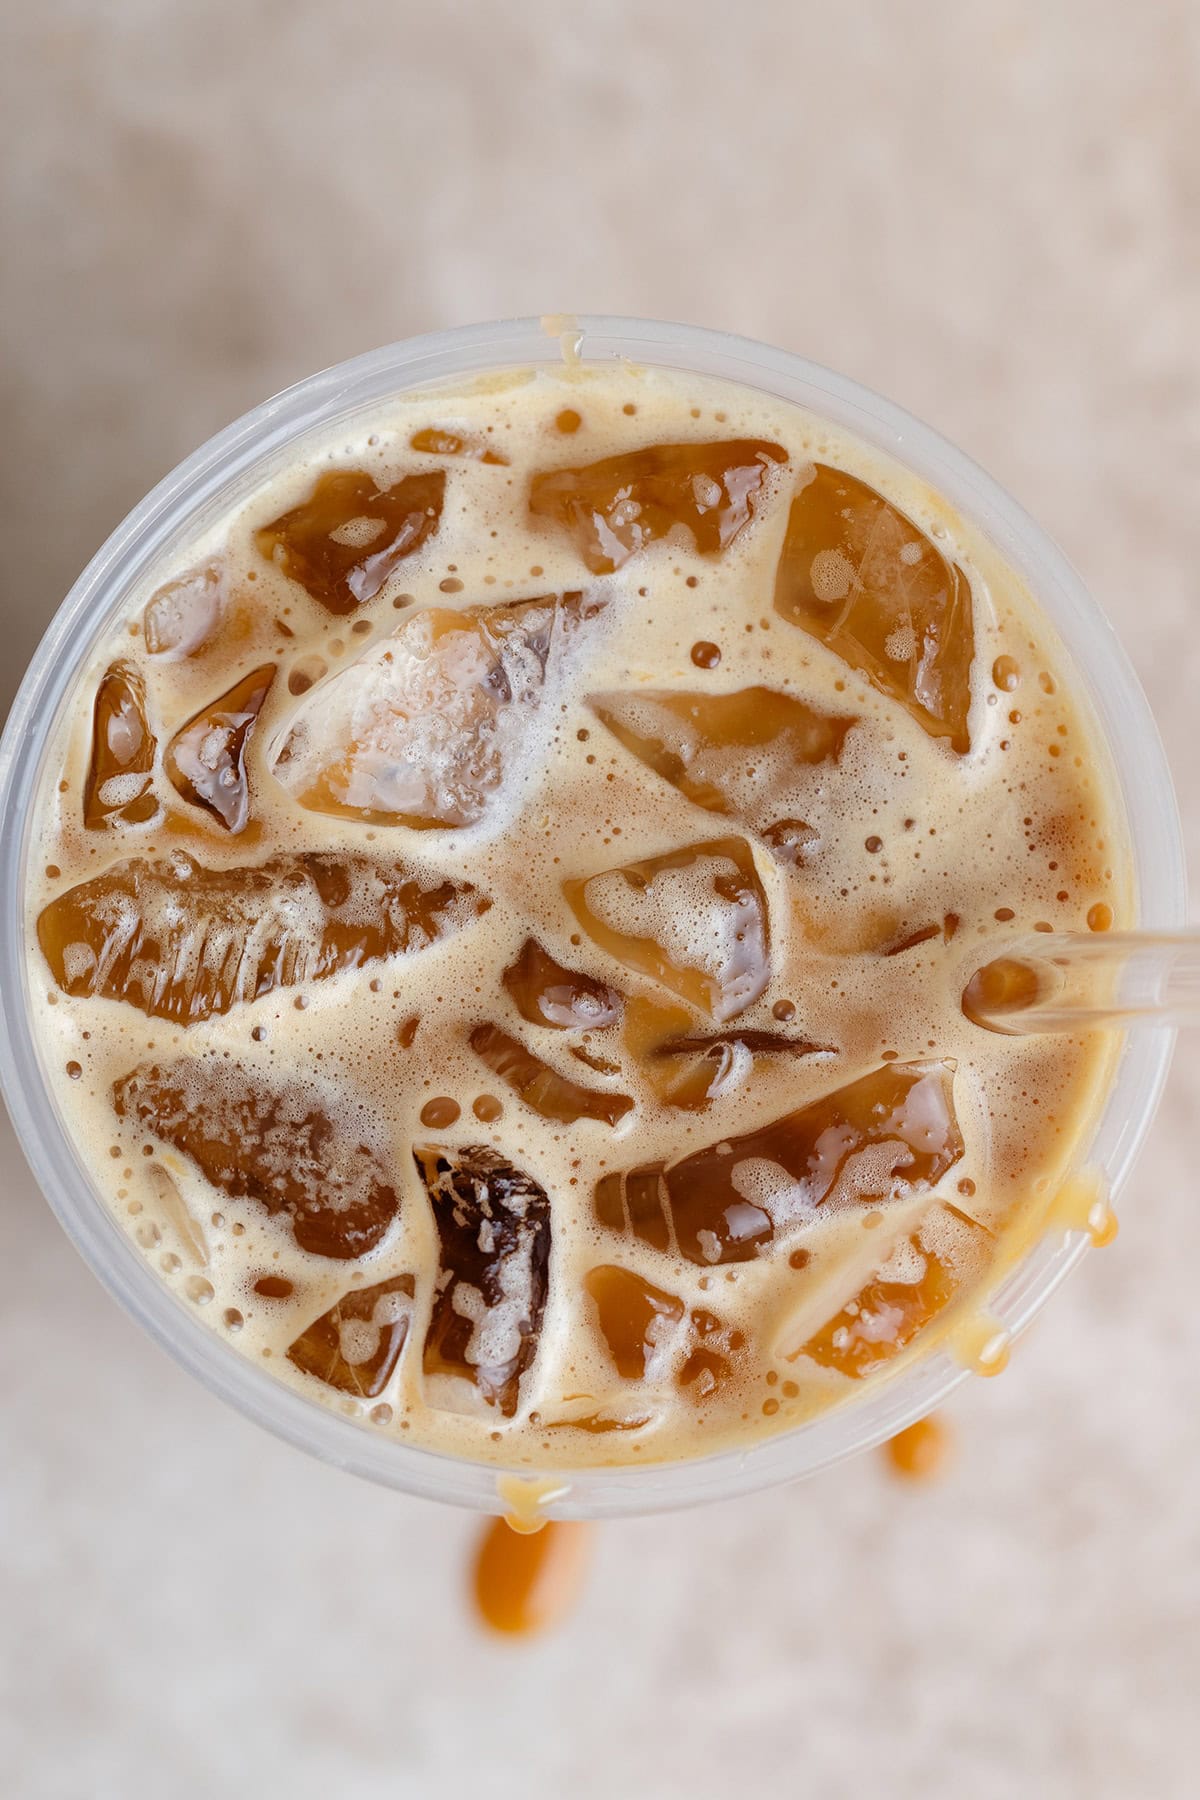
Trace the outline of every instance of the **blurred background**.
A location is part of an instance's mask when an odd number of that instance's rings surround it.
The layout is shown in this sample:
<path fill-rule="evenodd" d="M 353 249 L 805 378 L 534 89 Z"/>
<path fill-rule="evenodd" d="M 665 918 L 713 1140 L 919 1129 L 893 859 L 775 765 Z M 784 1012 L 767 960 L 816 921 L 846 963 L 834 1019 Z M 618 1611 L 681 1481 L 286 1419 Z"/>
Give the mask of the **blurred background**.
<path fill-rule="evenodd" d="M 668 316 L 762 337 L 839 368 L 914 410 L 976 456 L 1058 537 L 1114 621 L 1151 696 L 1177 777 L 1193 861 L 1200 829 L 1196 727 L 1200 448 L 1200 10 L 1189 0 L 1069 0 L 882 0 L 560 4 L 281 0 L 3 0 L 0 10 L 0 583 L 3 707 L 47 621 L 85 560 L 152 482 L 232 416 L 313 369 L 398 336 L 488 317 L 574 308 Z M 5 1128 L 0 1369 L 0 1791 L 19 1800 L 244 1794 L 347 1800 L 416 1796 L 791 1794 L 912 1800 L 1193 1795 L 1200 1758 L 1200 1440 L 1195 1127 L 1200 1067 L 1181 1054 L 1161 1117 L 1124 1201 L 1117 1247 L 1090 1258 L 995 1383 L 970 1383 L 951 1410 L 957 1457 L 937 1484 L 903 1486 L 874 1455 L 809 1483 L 717 1509 L 606 1528 L 583 1605 L 555 1638 L 514 1647 L 480 1634 L 464 1592 L 474 1520 L 366 1487 L 274 1443 L 192 1384 L 119 1314 L 59 1234 Z"/>

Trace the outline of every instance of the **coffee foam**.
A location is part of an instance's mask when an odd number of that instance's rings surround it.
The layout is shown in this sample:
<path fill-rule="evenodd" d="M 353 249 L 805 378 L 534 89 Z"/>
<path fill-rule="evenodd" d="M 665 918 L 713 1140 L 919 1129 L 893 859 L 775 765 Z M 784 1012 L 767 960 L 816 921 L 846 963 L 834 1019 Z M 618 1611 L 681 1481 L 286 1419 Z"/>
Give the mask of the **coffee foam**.
<path fill-rule="evenodd" d="M 199 1303 L 186 1282 L 203 1274 L 205 1317 L 247 1356 L 318 1401 L 427 1447 L 515 1465 L 645 1461 L 704 1452 L 796 1422 L 853 1389 L 834 1369 L 777 1360 L 778 1345 L 827 1321 L 889 1253 L 901 1284 L 930 1249 L 967 1268 L 964 1216 L 999 1258 L 1007 1231 L 1076 1164 L 1112 1072 L 1103 1038 L 1027 1042 L 980 1033 L 958 1010 L 964 972 L 993 940 L 1040 923 L 1079 929 L 1098 898 L 1131 919 L 1129 862 L 1106 753 L 1052 630 L 995 551 L 913 476 L 798 409 L 757 391 L 651 370 L 582 368 L 509 377 L 396 400 L 329 441 L 302 445 L 257 491 L 154 569 L 91 659 L 49 754 L 34 835 L 46 859 L 30 879 L 30 974 L 47 1077 L 113 1215 L 186 1305 Z M 529 725 L 478 821 L 457 830 L 415 831 L 301 808 L 270 771 L 281 744 L 352 662 L 373 671 L 393 631 L 423 608 L 473 609 L 592 585 L 567 537 L 532 527 L 524 506 L 530 470 L 588 462 L 649 442 L 761 437 L 786 446 L 792 468 L 772 471 L 758 516 L 717 562 L 672 539 L 654 544 L 602 582 L 604 611 L 555 651 Z M 117 1003 L 54 993 L 33 927 L 46 901 L 126 856 L 165 857 L 174 849 L 221 868 L 302 849 L 402 857 L 425 876 L 473 882 L 493 903 L 476 923 L 421 952 L 266 996 L 188 1029 Z M 779 1002 L 795 1004 L 791 1028 L 837 1053 L 759 1059 L 750 1083 L 698 1113 L 665 1108 L 612 1031 L 582 1041 L 621 1070 L 608 1078 L 571 1057 L 569 1035 L 525 1029 L 498 981 L 530 934 L 560 961 L 636 995 L 663 995 L 653 982 L 616 965 L 581 932 L 562 883 L 735 832 L 749 840 L 770 915 L 772 980 L 736 1024 L 771 1029 Z M 707 1270 L 603 1230 L 591 1215 L 596 1177 L 751 1131 L 894 1058 L 950 1060 L 965 1155 L 938 1191 L 954 1214 L 925 1196 L 865 1217 L 851 1195 L 871 1189 L 870 1151 L 796 1240 L 811 1254 L 803 1271 L 789 1265 L 790 1239 L 761 1260 Z M 959 758 L 817 642 L 770 609 L 792 476 L 811 459 L 833 462 L 880 489 L 969 573 L 977 615 L 970 754 Z M 111 1085 L 139 1063 L 200 1054 L 214 1083 L 231 1067 L 337 1094 L 337 1111 L 390 1150 L 403 1203 L 396 1227 L 361 1269 L 305 1254 L 277 1222 L 209 1187 L 185 1157 L 113 1115 Z M 437 1095 L 462 1107 L 438 1143 L 494 1147 L 545 1186 L 554 1207 L 552 1278 L 538 1357 L 507 1423 L 458 1380 L 420 1375 L 420 1350 L 432 1303 L 437 1237 L 409 1147 L 431 1137 L 419 1113 Z M 736 819 L 713 817 L 640 765 L 596 719 L 588 695 L 655 689 L 730 694 L 753 684 L 778 689 L 853 723 L 835 762 L 791 768 L 777 749 L 755 751 L 746 791 L 815 833 L 814 871 L 784 869 Z M 79 808 L 98 676 L 117 655 L 143 670 L 159 745 L 247 669 L 273 661 L 279 671 L 247 752 L 254 822 L 233 840 L 158 784 L 170 816 L 119 831 L 85 832 Z M 379 482 L 435 466 L 448 472 L 442 526 L 356 616 L 330 618 L 254 548 L 254 530 L 304 499 L 324 468 L 368 468 Z M 669 1357 L 656 1353 L 646 1384 L 621 1383 L 594 1329 L 582 1277 L 599 1262 L 617 1263 L 749 1337 L 738 1377 L 707 1403 L 678 1396 Z M 385 1395 L 391 1419 L 291 1368 L 287 1345 L 345 1291 L 407 1271 L 417 1275 L 408 1345 Z M 636 1100 L 615 1128 L 589 1119 L 559 1126 L 529 1110 L 469 1050 L 468 1032 L 486 1019 L 523 1038 L 562 1076 Z M 217 635 L 190 655 L 148 654 L 143 609 L 161 585 L 216 566 L 220 582 L 197 578 L 207 606 L 221 590 Z M 701 963 L 721 956 L 720 921 L 688 906 L 686 874 L 636 909 Z M 417 454 L 408 439 L 432 425 L 494 444 L 505 464 Z M 736 1177 L 747 1202 L 779 1204 L 779 1170 L 744 1162 Z M 595 1413 L 643 1426 L 599 1435 L 552 1427 Z M 1019 690 L 997 692 L 989 673 L 1002 653 L 1020 666 Z M 253 1285 L 265 1273 L 293 1281 L 290 1298 L 264 1301 Z M 700 672 L 690 650 L 701 639 L 720 646 L 720 666 Z M 930 925 L 939 935 L 891 956 L 877 951 Z M 813 576 L 835 600 L 846 572 L 824 566 Z M 487 1094 L 503 1102 L 499 1120 L 479 1119 L 472 1103 Z M 553 426 L 567 405 L 584 417 L 570 437 Z M 604 905 L 622 909 L 620 887 L 605 877 Z M 410 1049 L 397 1036 L 414 1015 L 422 1021 Z"/>

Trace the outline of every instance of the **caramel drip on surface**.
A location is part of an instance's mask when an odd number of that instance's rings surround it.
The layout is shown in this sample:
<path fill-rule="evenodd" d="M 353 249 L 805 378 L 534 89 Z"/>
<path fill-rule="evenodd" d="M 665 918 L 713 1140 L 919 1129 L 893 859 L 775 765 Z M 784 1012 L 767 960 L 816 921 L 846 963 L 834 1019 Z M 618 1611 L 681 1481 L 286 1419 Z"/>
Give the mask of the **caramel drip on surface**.
<path fill-rule="evenodd" d="M 581 1593 L 593 1547 L 593 1527 L 585 1522 L 549 1521 L 536 1535 L 516 1530 L 505 1518 L 493 1519 L 484 1529 L 475 1552 L 471 1583 L 475 1607 L 482 1622 L 500 1635 L 535 1636 L 559 1624 L 573 1609 Z"/>
<path fill-rule="evenodd" d="M 953 1447 L 953 1439 L 943 1420 L 935 1413 L 916 1421 L 888 1440 L 883 1447 L 885 1458 L 892 1473 L 909 1482 L 927 1482 L 942 1474 Z"/>

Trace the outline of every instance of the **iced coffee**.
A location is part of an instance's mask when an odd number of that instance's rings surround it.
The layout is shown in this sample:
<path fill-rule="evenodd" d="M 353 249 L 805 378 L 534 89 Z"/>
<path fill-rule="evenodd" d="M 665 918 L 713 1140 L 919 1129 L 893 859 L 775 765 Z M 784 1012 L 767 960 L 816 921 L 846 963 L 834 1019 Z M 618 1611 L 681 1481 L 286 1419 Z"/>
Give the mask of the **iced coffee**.
<path fill-rule="evenodd" d="M 48 1082 L 104 1204 L 151 1270 L 239 1354 L 311 1400 L 412 1445 L 507 1466 L 566 1467 L 696 1457 L 794 1427 L 960 1332 L 1078 1169 L 1113 1072 L 1105 1035 L 1007 1037 L 980 1029 L 960 1003 L 972 971 L 1026 934 L 1130 922 L 1131 870 L 1106 749 L 1055 632 L 993 546 L 899 465 L 776 396 L 695 376 L 616 365 L 512 372 L 394 399 L 320 440 L 303 440 L 151 574 L 95 650 L 49 751 L 39 796 L 28 918 L 29 977 Z"/>

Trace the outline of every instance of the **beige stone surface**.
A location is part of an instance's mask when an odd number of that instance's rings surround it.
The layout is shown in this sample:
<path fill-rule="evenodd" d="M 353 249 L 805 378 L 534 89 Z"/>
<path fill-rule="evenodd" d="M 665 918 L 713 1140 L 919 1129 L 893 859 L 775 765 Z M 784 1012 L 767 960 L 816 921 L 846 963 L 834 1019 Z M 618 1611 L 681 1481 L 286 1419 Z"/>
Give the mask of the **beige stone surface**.
<path fill-rule="evenodd" d="M 197 441 L 273 389 L 345 354 L 444 323 L 563 307 L 675 316 L 771 339 L 849 372 L 926 416 L 1001 478 L 1061 540 L 1109 612 L 1149 691 L 1173 760 L 1192 852 L 1200 832 L 1195 695 L 1200 689 L 1200 15 L 1192 0 L 801 3 L 404 4 L 404 0 L 74 0 L 0 7 L 0 587 L 3 701 L 69 581 L 128 506 Z M 0 1791 L 16 1800 L 492 1796 L 888 1795 L 890 1800 L 1193 1796 L 1200 1762 L 1200 1414 L 1196 1131 L 1200 1066 L 1187 1048 L 1124 1204 L 1119 1245 L 1086 1264 L 996 1382 L 963 1390 L 953 1409 L 959 1456 L 940 1485 L 901 1490 L 874 1457 L 798 1487 L 709 1511 L 609 1528 L 584 1607 L 555 1641 L 512 1650 L 475 1633 L 462 1594 L 472 1522 L 310 1464 L 220 1407 L 139 1336 L 75 1258 L 4 1136 L 0 1324 Z"/>

